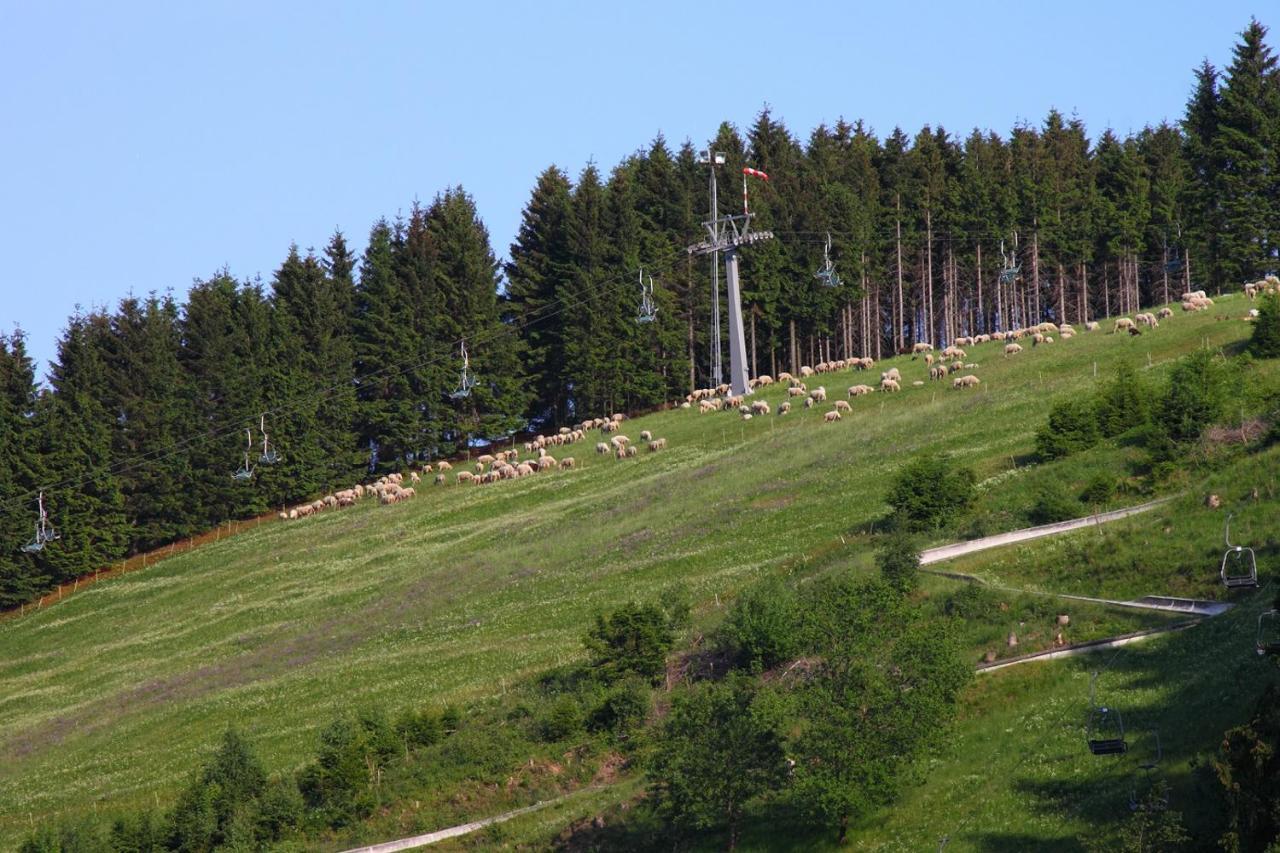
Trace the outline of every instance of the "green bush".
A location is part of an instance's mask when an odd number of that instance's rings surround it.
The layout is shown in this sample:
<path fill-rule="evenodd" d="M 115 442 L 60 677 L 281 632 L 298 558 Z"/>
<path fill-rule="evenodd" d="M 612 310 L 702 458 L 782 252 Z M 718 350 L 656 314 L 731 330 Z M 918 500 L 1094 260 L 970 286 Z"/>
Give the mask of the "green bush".
<path fill-rule="evenodd" d="M 770 668 L 793 657 L 798 643 L 798 600 L 794 590 L 778 577 L 768 577 L 746 588 L 734 603 L 720 630 L 720 645 L 741 665 L 756 671 Z"/>
<path fill-rule="evenodd" d="M 913 529 L 938 528 L 971 505 L 974 492 L 974 475 L 968 468 L 957 466 L 944 454 L 924 454 L 902 468 L 894 480 L 886 500 L 893 510 L 895 522 L 901 526 Z"/>
<path fill-rule="evenodd" d="M 1234 370 L 1207 350 L 1200 350 L 1179 360 L 1170 371 L 1167 387 L 1157 409 L 1157 420 L 1171 439 L 1176 442 L 1195 441 L 1203 431 L 1223 415 L 1226 402 L 1234 390 Z"/>
<path fill-rule="evenodd" d="M 1117 365 L 1113 378 L 1100 388 L 1095 403 L 1095 418 L 1100 436 L 1108 438 L 1114 438 L 1148 422 L 1151 416 L 1153 392 L 1138 372 L 1128 362 Z"/>
<path fill-rule="evenodd" d="M 348 719 L 333 720 L 321 733 L 316 760 L 299 771 L 297 785 L 306 805 L 324 825 L 340 827 L 368 814 L 373 805 L 369 789 L 369 763 L 376 753 L 361 726 Z"/>
<path fill-rule="evenodd" d="M 580 732 L 584 723 L 582 711 L 574 697 L 565 695 L 557 698 L 539 721 L 539 737 L 545 742 L 555 742 L 564 740 Z"/>
<path fill-rule="evenodd" d="M 633 677 L 618 683 L 606 693 L 603 700 L 593 711 L 590 716 L 589 725 L 593 731 L 609 731 L 617 735 L 625 734 L 643 722 L 649 710 L 651 689 L 643 679 Z"/>
<path fill-rule="evenodd" d="M 395 726 L 396 733 L 407 744 L 412 747 L 429 746 L 438 742 L 444 737 L 444 725 L 441 713 L 431 710 L 416 710 L 411 708 L 403 711 L 397 719 Z"/>
<path fill-rule="evenodd" d="M 1273 293 L 1263 295 L 1257 304 L 1258 315 L 1255 321 L 1251 338 L 1248 345 L 1248 351 L 1253 355 L 1260 358 L 1274 358 L 1280 356 L 1280 296 Z"/>
<path fill-rule="evenodd" d="M 1094 446 L 1099 442 L 1098 416 L 1093 405 L 1086 399 L 1064 399 L 1055 403 L 1050 411 L 1046 424 L 1036 431 L 1035 442 L 1037 457 L 1047 461 L 1063 457 Z"/>
<path fill-rule="evenodd" d="M 951 617 L 976 621 L 990 621 L 999 613 L 1000 598 L 980 583 L 967 583 L 948 596 L 943 605 L 944 614 Z"/>
<path fill-rule="evenodd" d="M 918 543 L 907 531 L 898 531 L 888 535 L 876 553 L 876 563 L 884 580 L 892 587 L 900 592 L 906 593 L 914 589 L 918 581 L 920 563 Z"/>
<path fill-rule="evenodd" d="M 1048 524 L 1079 517 L 1082 509 L 1079 502 L 1065 492 L 1061 487 L 1046 485 L 1039 488 L 1032 504 L 1027 511 L 1027 520 L 1034 525 Z"/>
<path fill-rule="evenodd" d="M 1114 496 L 1117 490 L 1117 484 L 1115 478 L 1105 474 L 1100 473 L 1093 476 L 1088 482 L 1080 495 L 1080 499 L 1085 505 L 1094 506 L 1104 504 Z"/>
<path fill-rule="evenodd" d="M 611 684 L 630 675 L 637 675 L 656 683 L 665 671 L 665 660 L 674 642 L 674 632 L 669 615 L 661 608 L 652 604 L 639 604 L 632 602 L 621 607 L 608 616 L 600 614 L 582 642 L 591 656 L 591 666 L 605 684 Z"/>

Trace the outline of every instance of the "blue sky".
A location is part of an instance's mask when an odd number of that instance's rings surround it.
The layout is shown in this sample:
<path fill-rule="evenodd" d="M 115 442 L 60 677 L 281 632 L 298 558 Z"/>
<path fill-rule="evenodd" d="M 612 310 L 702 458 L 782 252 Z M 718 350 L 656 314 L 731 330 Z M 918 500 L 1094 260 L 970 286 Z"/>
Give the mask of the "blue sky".
<path fill-rule="evenodd" d="M 227 266 L 236 277 L 269 279 L 291 242 L 320 248 L 338 227 L 359 251 L 372 222 L 459 183 L 475 197 L 499 255 L 505 255 L 537 172 L 554 162 L 574 176 L 591 158 L 606 169 L 662 132 L 673 145 L 708 139 L 723 119 L 746 127 L 766 102 L 802 140 L 817 123 L 862 117 L 882 135 L 898 124 L 911 132 L 926 123 L 963 133 L 975 126 L 1003 131 L 1020 120 L 1040 121 L 1051 106 L 1080 116 L 1094 135 L 1107 125 L 1122 133 L 1181 114 L 1195 67 L 1204 57 L 1222 67 L 1251 14 L 1280 27 L 1266 4 L 1229 1 L 1144 3 L 1068 3 L 556 3 L 9 3 L 0 30 L 0 253 L 0 331 L 21 325 L 38 360 L 52 358 L 56 338 L 75 306 L 112 306 L 122 295 L 171 290 L 182 297 L 192 280 Z"/>

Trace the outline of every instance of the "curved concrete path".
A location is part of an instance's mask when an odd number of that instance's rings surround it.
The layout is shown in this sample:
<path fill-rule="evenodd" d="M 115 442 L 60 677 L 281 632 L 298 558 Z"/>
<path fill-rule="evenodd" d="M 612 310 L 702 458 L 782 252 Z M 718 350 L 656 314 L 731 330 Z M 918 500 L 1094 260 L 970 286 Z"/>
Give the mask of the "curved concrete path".
<path fill-rule="evenodd" d="M 491 825 L 500 823 L 562 801 L 574 794 L 568 794 L 564 796 L 539 802 L 532 805 L 480 820 L 415 836 L 348 850 L 343 853 L 391 853 L 395 851 L 409 850 L 433 844 L 440 841 L 468 834 Z"/>
<path fill-rule="evenodd" d="M 1017 530 L 972 540 L 940 546 L 922 551 L 920 557 L 920 565 L 927 565 L 979 551 L 1067 532 L 1092 525 L 1098 525 L 1148 511 L 1172 499 L 1167 497 L 1138 505 L 1076 519 Z"/>

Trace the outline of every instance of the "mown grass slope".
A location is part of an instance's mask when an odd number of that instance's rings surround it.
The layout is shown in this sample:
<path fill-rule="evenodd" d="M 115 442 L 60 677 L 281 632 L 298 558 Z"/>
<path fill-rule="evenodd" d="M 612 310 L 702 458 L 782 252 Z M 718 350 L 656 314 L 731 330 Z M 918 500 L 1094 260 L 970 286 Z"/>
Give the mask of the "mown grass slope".
<path fill-rule="evenodd" d="M 581 654 L 580 639 L 594 612 L 683 583 L 704 609 L 764 572 L 787 571 L 865 550 L 866 535 L 883 513 L 885 484 L 903 462 L 923 449 L 949 451 L 978 474 L 988 526 L 1022 526 L 1015 512 L 1046 471 L 1027 464 L 1033 435 L 1053 398 L 1090 387 L 1120 357 L 1154 370 L 1197 346 L 1233 347 L 1248 335 L 1248 325 L 1212 315 L 1244 312 L 1242 300 L 1230 299 L 1208 313 L 1177 316 L 1140 338 L 1091 332 L 1005 360 L 996 342 L 969 349 L 984 384 L 974 392 L 908 384 L 925 375 L 924 363 L 899 357 L 876 367 L 899 366 L 906 380 L 903 392 L 853 400 L 854 413 L 835 425 L 821 423 L 829 405 L 741 422 L 736 415 L 674 410 L 628 421 L 623 430 L 635 440 L 644 428 L 669 439 L 670 450 L 621 462 L 594 454 L 591 441 L 554 452 L 576 457 L 580 469 L 483 487 L 423 487 L 417 501 L 386 508 L 370 505 L 287 524 L 272 524 L 100 585 L 30 616 L 0 624 L 0 843 L 9 844 L 35 821 L 92 810 L 165 802 L 229 724 L 244 730 L 272 770 L 296 767 L 312 748 L 317 727 L 352 707 L 456 702 L 501 692 L 510 681 Z M 834 396 L 870 375 L 845 372 L 816 378 Z M 762 393 L 776 410 L 784 392 L 776 386 Z"/>

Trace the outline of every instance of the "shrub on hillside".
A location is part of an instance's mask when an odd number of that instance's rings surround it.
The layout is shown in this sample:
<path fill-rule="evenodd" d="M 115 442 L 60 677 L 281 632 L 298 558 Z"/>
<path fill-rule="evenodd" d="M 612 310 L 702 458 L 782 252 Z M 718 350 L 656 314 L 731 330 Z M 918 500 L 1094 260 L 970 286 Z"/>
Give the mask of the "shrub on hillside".
<path fill-rule="evenodd" d="M 631 602 L 624 605 L 609 615 L 597 615 L 595 623 L 584 638 L 583 642 L 591 657 L 590 665 L 599 678 L 608 685 L 630 675 L 637 675 L 656 683 L 665 670 L 665 660 L 674 642 L 672 618 L 665 610 L 656 605 Z"/>
<path fill-rule="evenodd" d="M 592 711 L 588 723 L 589 728 L 594 731 L 609 731 L 617 735 L 624 734 L 642 723 L 649 710 L 651 689 L 644 679 L 633 677 L 624 680 L 610 688 L 598 706 Z"/>
<path fill-rule="evenodd" d="M 1280 357 L 1280 295 L 1270 293 L 1264 295 L 1257 303 L 1258 316 L 1256 317 L 1251 338 L 1248 345 L 1248 351 L 1253 355 L 1260 358 L 1271 358 Z"/>
<path fill-rule="evenodd" d="M 883 579 L 892 587 L 900 592 L 905 593 L 912 591 L 918 582 L 920 562 L 918 543 L 906 530 L 899 530 L 887 536 L 876 553 L 876 563 Z"/>
<path fill-rule="evenodd" d="M 758 671 L 772 667 L 793 657 L 798 649 L 798 599 L 795 591 L 778 577 L 769 577 L 750 586 L 742 592 L 734 603 L 720 630 L 720 644 L 740 665 Z"/>
<path fill-rule="evenodd" d="M 896 524 L 911 529 L 935 528 L 943 525 L 970 505 L 974 494 L 974 476 L 970 469 L 954 464 L 948 456 L 941 454 L 926 454 L 916 458 L 901 469 L 891 485 L 887 500 L 892 509 Z"/>
<path fill-rule="evenodd" d="M 1057 401 L 1051 408 L 1047 421 L 1036 433 L 1035 440 L 1036 452 L 1039 458 L 1046 461 L 1060 458 L 1096 445 L 1100 438 L 1096 411 L 1088 400 L 1072 398 Z"/>
<path fill-rule="evenodd" d="M 1224 813 L 1225 831 L 1219 845 L 1226 850 L 1272 850 L 1271 844 L 1280 836 L 1280 690 L 1272 684 L 1263 692 L 1250 722 L 1225 732 L 1218 756 L 1211 763 L 1220 786 L 1225 808 Z"/>
<path fill-rule="evenodd" d="M 1095 415 L 1098 431 L 1102 437 L 1113 438 L 1148 422 L 1151 417 L 1153 391 L 1131 364 L 1121 362 L 1116 368 L 1114 376 L 1100 387 L 1095 402 Z"/>
<path fill-rule="evenodd" d="M 1093 476 L 1086 485 L 1080 495 L 1080 499 L 1085 505 L 1094 506 L 1104 504 L 1112 498 L 1117 490 L 1117 484 L 1115 478 L 1103 473 L 1099 473 Z"/>
<path fill-rule="evenodd" d="M 702 684 L 675 695 L 669 715 L 657 735 L 647 768 L 651 796 L 668 822 L 680 828 L 699 829 L 727 826 L 730 850 L 735 848 L 746 805 L 756 797 L 785 783 L 786 769 L 783 739 L 772 716 L 755 701 L 756 690 L 751 680 L 732 678 L 725 682 Z"/>
<path fill-rule="evenodd" d="M 1026 514 L 1029 522 L 1034 525 L 1048 524 L 1075 518 L 1081 515 L 1081 507 L 1078 501 L 1066 492 L 1062 487 L 1055 484 L 1045 484 L 1038 489 L 1034 499 Z"/>
<path fill-rule="evenodd" d="M 1166 389 L 1157 408 L 1156 419 L 1171 439 L 1176 442 L 1194 441 L 1200 437 L 1201 433 L 1223 415 L 1226 402 L 1234 390 L 1235 370 L 1208 350 L 1200 350 L 1179 360 L 1170 372 Z"/>
<path fill-rule="evenodd" d="M 557 698 L 539 721 L 539 735 L 545 742 L 554 742 L 564 740 L 580 732 L 584 723 L 582 711 L 574 697 L 565 695 Z"/>

